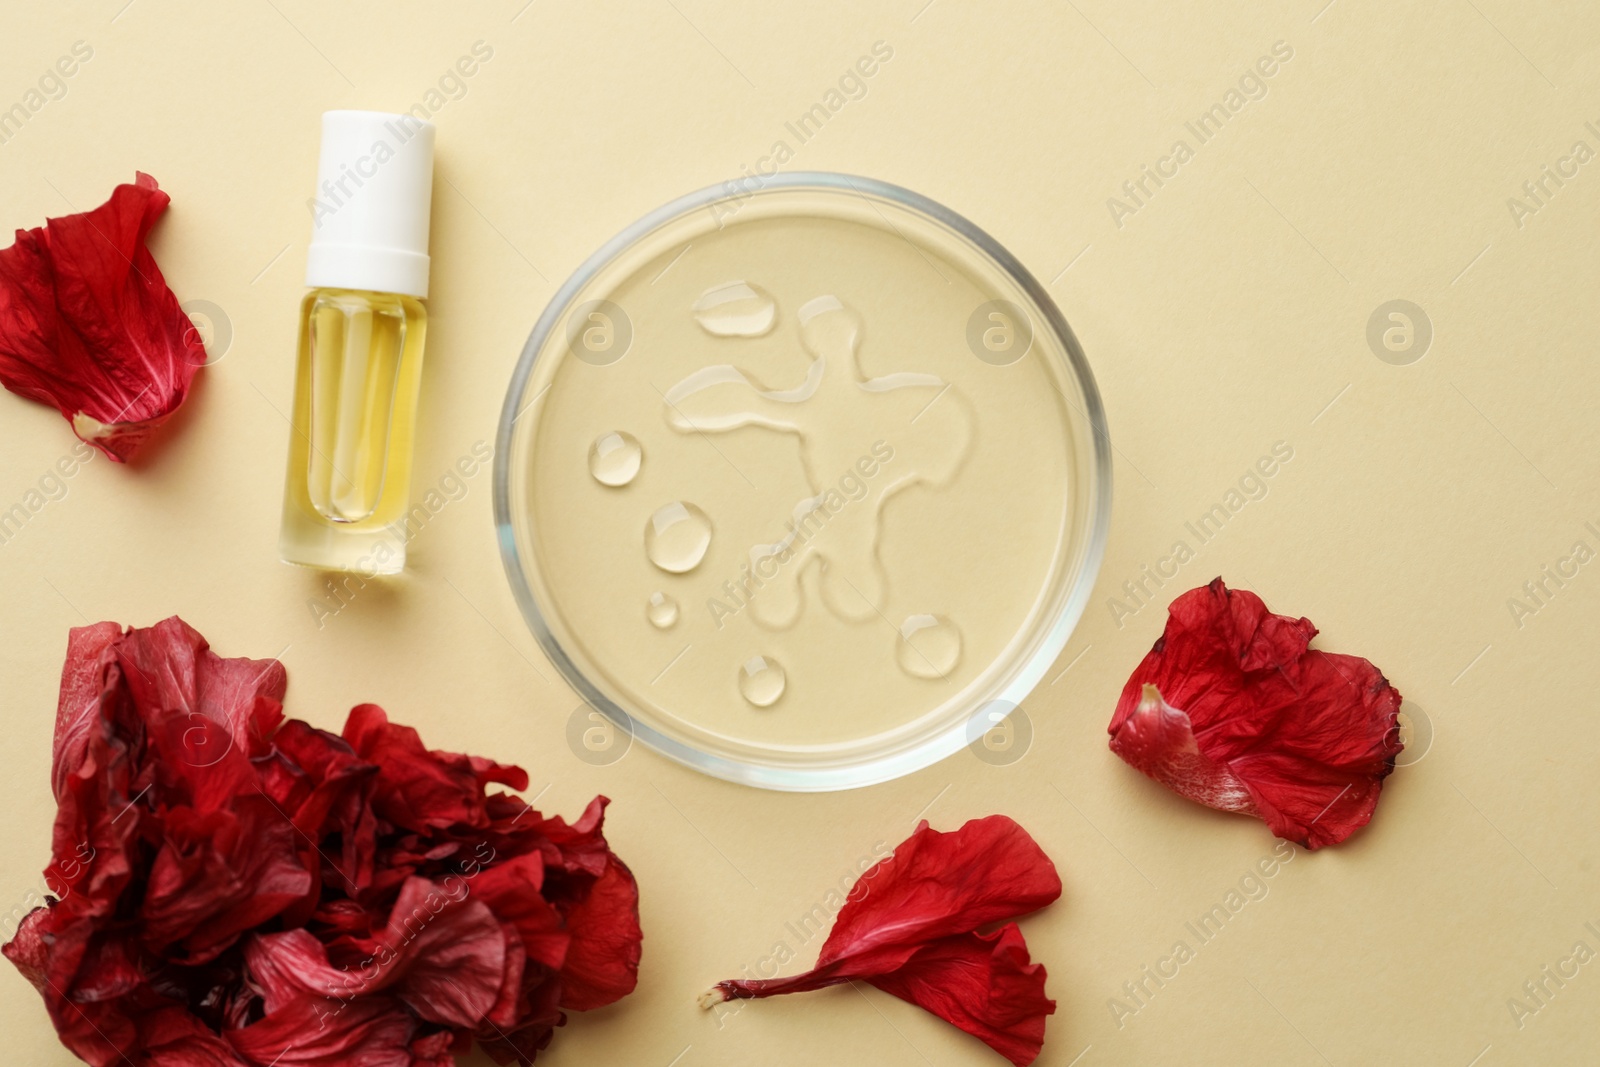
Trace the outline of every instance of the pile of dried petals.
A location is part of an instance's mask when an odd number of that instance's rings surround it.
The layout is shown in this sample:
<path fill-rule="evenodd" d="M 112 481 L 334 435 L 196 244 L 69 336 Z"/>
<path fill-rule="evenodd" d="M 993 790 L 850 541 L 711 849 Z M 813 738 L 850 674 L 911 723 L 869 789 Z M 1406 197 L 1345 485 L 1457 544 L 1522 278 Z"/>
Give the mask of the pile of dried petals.
<path fill-rule="evenodd" d="M 1127 682 L 1109 728 L 1111 749 L 1129 764 L 1188 799 L 1213 808 L 1263 818 L 1274 834 L 1311 849 L 1342 842 L 1371 819 L 1383 783 L 1401 750 L 1397 719 L 1401 696 L 1374 665 L 1364 658 L 1308 649 L 1317 629 L 1308 619 L 1272 614 L 1256 594 L 1227 588 L 1220 577 L 1175 599 L 1164 632 Z"/>
<path fill-rule="evenodd" d="M 118 462 L 124 461 L 185 400 L 193 376 L 208 358 L 198 331 L 180 307 L 144 241 L 170 201 L 151 176 L 139 172 L 134 183 L 118 185 L 106 203 L 89 212 L 50 219 L 44 227 L 17 231 L 15 244 L 0 251 L 0 383 L 16 394 L 56 408 L 71 424 L 76 435 Z"/>
<path fill-rule="evenodd" d="M 636 885 L 601 833 L 605 798 L 596 798 L 576 824 L 542 816 L 519 798 L 485 789 L 492 783 L 525 789 L 526 773 L 482 758 L 428 751 L 412 729 L 391 724 L 374 704 L 354 708 L 341 737 L 282 716 L 286 674 L 275 660 L 223 659 L 178 618 L 143 630 L 102 623 L 72 630 L 62 682 L 54 748 L 54 861 L 45 876 L 57 898 L 29 913 L 4 953 L 40 990 L 63 1043 L 95 1067 L 127 1063 L 188 1067 L 271 1066 L 450 1067 L 475 1037 L 498 1062 L 530 1064 L 565 1019 L 564 1009 L 590 1009 L 613 1002 L 634 989 L 640 952 Z"/>
<path fill-rule="evenodd" d="M 1056 1003 L 1045 996 L 1046 968 L 1030 962 L 1025 940 L 1013 919 L 1037 910 L 1059 898 L 1062 886 L 1054 865 L 1024 829 L 1004 815 L 972 820 L 951 834 L 932 831 L 926 821 L 888 857 L 866 871 L 852 887 L 812 970 L 789 978 L 729 980 L 718 983 L 699 1000 L 708 1009 L 724 1001 L 814 990 L 859 979 L 920 1007 L 984 1041 L 1018 1067 L 1034 1062 L 1041 1050 L 1046 1016 L 1054 1012 Z M 986 934 L 979 929 L 1001 922 L 1006 924 Z"/>

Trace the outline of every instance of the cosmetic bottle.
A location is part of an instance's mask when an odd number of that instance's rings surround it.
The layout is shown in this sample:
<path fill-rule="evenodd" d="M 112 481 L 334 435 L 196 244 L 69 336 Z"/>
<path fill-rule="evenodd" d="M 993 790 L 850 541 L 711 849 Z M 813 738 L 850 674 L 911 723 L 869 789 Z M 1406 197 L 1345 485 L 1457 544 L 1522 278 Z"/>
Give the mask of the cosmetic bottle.
<path fill-rule="evenodd" d="M 317 190 L 308 203 L 314 223 L 305 276 L 308 290 L 301 304 L 297 365 L 279 551 L 284 562 L 369 576 L 400 573 L 405 563 L 404 520 L 409 502 L 414 437 L 425 333 L 434 127 L 411 116 L 362 111 L 335 111 L 324 114 Z"/>

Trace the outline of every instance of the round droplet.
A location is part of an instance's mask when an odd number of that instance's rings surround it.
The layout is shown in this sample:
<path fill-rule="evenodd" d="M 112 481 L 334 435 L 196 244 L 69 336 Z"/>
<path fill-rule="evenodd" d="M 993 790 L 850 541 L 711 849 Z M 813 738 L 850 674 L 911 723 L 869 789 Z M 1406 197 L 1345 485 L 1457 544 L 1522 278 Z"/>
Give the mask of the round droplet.
<path fill-rule="evenodd" d="M 679 605 L 675 599 L 659 591 L 652 594 L 649 600 L 646 613 L 650 623 L 659 629 L 668 629 L 676 623 L 679 615 Z"/>
<path fill-rule="evenodd" d="M 645 529 L 645 545 L 648 558 L 658 567 L 670 573 L 689 572 L 701 562 L 711 541 L 712 525 L 708 516 L 695 504 L 684 502 L 673 502 L 662 507 L 653 514 Z"/>
<path fill-rule="evenodd" d="M 708 289 L 693 303 L 692 310 L 697 321 L 708 332 L 716 336 L 758 337 L 766 334 L 772 329 L 776 318 L 776 304 L 769 294 L 757 287 L 743 281 L 731 281 Z"/>
<path fill-rule="evenodd" d="M 748 660 L 741 669 L 739 681 L 740 692 L 749 703 L 760 708 L 770 707 L 783 695 L 786 685 L 786 675 L 782 667 L 770 657 L 756 656 Z"/>
<path fill-rule="evenodd" d="M 602 435 L 595 440 L 589 451 L 589 463 L 591 472 L 595 479 L 604 485 L 618 487 L 630 483 L 638 473 L 642 460 L 642 447 L 637 439 L 624 431 L 614 431 Z"/>
<path fill-rule="evenodd" d="M 959 629 L 947 618 L 929 613 L 908 616 L 900 628 L 901 638 L 898 649 L 898 663 L 905 672 L 915 677 L 932 679 L 945 677 L 958 663 L 962 650 L 962 639 Z"/>

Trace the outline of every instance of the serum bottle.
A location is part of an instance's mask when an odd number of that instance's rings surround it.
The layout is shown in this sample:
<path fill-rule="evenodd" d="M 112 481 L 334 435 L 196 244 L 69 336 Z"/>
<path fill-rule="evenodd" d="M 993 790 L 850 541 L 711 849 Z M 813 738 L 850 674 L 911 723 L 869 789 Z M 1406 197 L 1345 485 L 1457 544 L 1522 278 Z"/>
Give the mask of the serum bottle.
<path fill-rule="evenodd" d="M 360 111 L 335 111 L 324 114 L 317 191 L 309 202 L 314 222 L 306 273 L 308 292 L 301 303 L 297 366 L 279 551 L 284 562 L 331 570 L 357 571 L 367 576 L 400 573 L 405 563 L 404 517 L 408 509 L 415 425 L 425 333 L 434 127 L 412 116 Z"/>

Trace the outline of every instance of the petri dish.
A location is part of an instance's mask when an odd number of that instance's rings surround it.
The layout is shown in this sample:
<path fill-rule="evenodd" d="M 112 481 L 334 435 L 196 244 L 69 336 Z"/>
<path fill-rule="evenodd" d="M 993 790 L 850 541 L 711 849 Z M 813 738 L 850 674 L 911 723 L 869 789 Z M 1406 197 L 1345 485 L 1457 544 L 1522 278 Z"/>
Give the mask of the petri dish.
<path fill-rule="evenodd" d="M 959 215 L 909 190 L 862 177 L 811 171 L 707 188 L 662 206 L 605 243 L 557 292 L 534 327 L 512 376 L 497 435 L 494 479 L 496 531 L 511 587 L 531 631 L 582 701 L 639 742 L 707 774 L 760 787 L 806 791 L 858 787 L 898 777 L 973 745 L 1025 700 L 1064 646 L 1091 593 L 1109 524 L 1111 469 L 1104 412 L 1085 356 L 1060 312 L 1034 277 L 993 239 Z"/>

